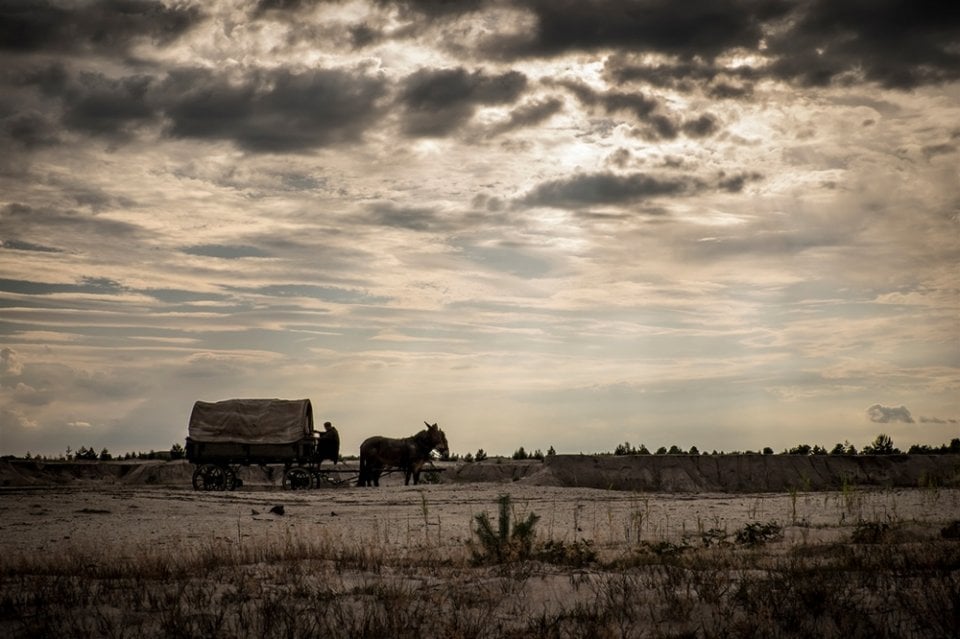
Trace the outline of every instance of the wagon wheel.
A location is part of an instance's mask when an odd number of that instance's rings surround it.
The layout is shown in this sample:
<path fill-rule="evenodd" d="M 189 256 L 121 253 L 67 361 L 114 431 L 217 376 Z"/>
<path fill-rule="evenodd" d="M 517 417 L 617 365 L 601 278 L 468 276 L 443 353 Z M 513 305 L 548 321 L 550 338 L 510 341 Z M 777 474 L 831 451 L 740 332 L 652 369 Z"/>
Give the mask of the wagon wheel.
<path fill-rule="evenodd" d="M 199 490 L 221 490 L 232 489 L 235 478 L 230 470 L 225 467 L 212 464 L 203 464 L 195 469 L 192 480 L 194 489 Z"/>
<path fill-rule="evenodd" d="M 284 489 L 295 490 L 308 489 L 314 487 L 314 478 L 312 474 L 308 469 L 300 467 L 294 467 L 285 471 L 283 478 L 282 483 Z"/>

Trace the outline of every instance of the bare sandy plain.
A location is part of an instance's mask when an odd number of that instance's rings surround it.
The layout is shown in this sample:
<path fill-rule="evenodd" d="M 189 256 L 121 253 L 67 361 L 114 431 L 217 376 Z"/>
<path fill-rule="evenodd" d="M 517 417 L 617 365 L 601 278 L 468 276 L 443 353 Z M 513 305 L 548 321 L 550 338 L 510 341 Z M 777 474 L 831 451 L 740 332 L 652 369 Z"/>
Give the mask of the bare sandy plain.
<path fill-rule="evenodd" d="M 956 636 L 960 623 L 960 542 L 949 537 L 949 528 L 960 516 L 960 488 L 950 487 L 843 486 L 840 490 L 761 492 L 653 492 L 545 485 L 536 463 L 501 465 L 476 482 L 448 467 L 442 483 L 405 486 L 393 475 L 378 489 L 344 485 L 292 492 L 278 489 L 275 476 L 248 470 L 243 488 L 230 492 L 198 492 L 189 486 L 189 465 L 155 462 L 117 479 L 96 474 L 63 482 L 8 481 L 0 491 L 0 631 L 13 636 L 448 636 L 452 637 L 553 636 Z M 510 495 L 510 525 L 538 516 L 528 550 L 516 546 L 499 562 L 476 535 L 476 514 L 487 513 L 496 530 L 501 496 Z"/>

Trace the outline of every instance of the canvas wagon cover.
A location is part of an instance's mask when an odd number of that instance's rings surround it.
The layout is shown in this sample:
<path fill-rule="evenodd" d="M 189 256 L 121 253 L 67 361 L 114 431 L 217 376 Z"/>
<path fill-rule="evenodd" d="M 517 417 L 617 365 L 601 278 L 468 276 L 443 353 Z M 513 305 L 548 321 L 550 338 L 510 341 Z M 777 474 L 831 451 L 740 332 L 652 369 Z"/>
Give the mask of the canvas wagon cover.
<path fill-rule="evenodd" d="M 313 415 L 310 400 L 254 399 L 232 399 L 216 402 L 197 401 L 191 413 L 188 434 L 192 440 L 200 442 L 231 442 L 253 444 L 280 444 L 289 443 L 312 437 L 313 429 Z"/>

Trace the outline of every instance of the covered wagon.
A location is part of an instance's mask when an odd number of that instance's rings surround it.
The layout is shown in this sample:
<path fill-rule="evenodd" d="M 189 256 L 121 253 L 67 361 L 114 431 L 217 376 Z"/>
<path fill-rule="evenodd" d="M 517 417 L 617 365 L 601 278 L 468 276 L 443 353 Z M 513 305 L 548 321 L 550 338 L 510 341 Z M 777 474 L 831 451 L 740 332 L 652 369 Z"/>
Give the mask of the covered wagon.
<path fill-rule="evenodd" d="M 196 466 L 193 475 L 193 487 L 199 490 L 232 490 L 238 486 L 237 472 L 240 466 L 283 464 L 283 488 L 296 489 L 315 487 L 320 479 L 320 465 L 323 460 L 337 461 L 339 457 L 339 437 L 337 431 L 327 422 L 325 431 L 315 431 L 312 406 L 309 399 L 290 400 L 276 399 L 231 399 L 217 402 L 197 401 L 192 409 L 186 442 L 186 458 Z"/>

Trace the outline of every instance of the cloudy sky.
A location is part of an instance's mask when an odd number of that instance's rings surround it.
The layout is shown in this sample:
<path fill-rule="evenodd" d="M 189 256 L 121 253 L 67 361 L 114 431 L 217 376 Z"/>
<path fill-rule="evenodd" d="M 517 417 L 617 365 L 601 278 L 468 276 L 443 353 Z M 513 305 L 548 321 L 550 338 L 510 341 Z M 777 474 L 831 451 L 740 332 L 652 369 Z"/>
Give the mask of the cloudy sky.
<path fill-rule="evenodd" d="M 730 450 L 850 441 L 859 448 L 884 431 L 899 445 L 945 443 L 960 432 L 960 10 L 914 0 L 468 1 L 84 1 L 0 0 L 0 453 L 58 453 L 84 445 L 115 451 L 165 449 L 184 438 L 193 401 L 245 397 L 311 398 L 318 421 L 335 421 L 349 453 L 369 434 L 410 435 L 426 420 L 441 424 L 455 452 L 510 453 L 520 446 L 576 453 L 611 450 L 620 442 Z"/>

